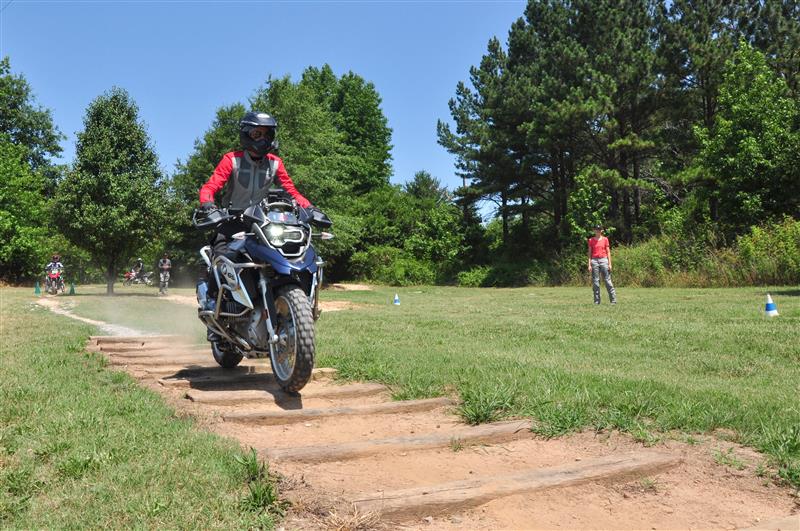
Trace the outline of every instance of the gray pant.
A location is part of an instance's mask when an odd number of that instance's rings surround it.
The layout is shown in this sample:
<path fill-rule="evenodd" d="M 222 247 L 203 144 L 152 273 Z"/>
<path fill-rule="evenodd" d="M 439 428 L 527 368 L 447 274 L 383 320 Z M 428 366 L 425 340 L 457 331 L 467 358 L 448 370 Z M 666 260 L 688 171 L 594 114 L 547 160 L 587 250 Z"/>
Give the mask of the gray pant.
<path fill-rule="evenodd" d="M 592 279 L 592 283 L 594 299 L 595 304 L 600 304 L 601 300 L 600 293 L 600 277 L 602 274 L 609 297 L 611 303 L 616 303 L 616 293 L 611 278 L 611 274 L 609 270 L 607 258 L 591 258 Z"/>

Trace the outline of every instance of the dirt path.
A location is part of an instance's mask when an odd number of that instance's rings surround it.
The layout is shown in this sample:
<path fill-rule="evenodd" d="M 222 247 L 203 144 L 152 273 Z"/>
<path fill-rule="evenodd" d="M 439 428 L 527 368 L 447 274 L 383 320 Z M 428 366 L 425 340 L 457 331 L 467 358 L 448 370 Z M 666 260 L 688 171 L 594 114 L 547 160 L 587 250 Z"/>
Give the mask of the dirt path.
<path fill-rule="evenodd" d="M 387 388 L 377 384 L 339 384 L 330 378 L 334 371 L 322 368 L 299 396 L 284 395 L 274 383 L 266 360 L 244 360 L 238 369 L 224 370 L 214 364 L 206 345 L 194 345 L 169 337 L 96 337 L 87 348 L 106 354 L 113 366 L 127 370 L 179 408 L 197 416 L 206 428 L 257 449 L 284 477 L 282 489 L 294 506 L 283 525 L 290 529 L 402 528 L 407 529 L 630 529 L 747 528 L 785 517 L 798 510 L 789 492 L 754 474 L 762 458 L 753 451 L 708 437 L 693 445 L 670 440 L 648 448 L 616 433 L 584 433 L 554 440 L 533 437 L 528 420 L 515 420 L 473 427 L 458 422 L 451 399 L 393 402 Z M 715 451 L 730 449 L 745 468 L 740 470 L 715 463 Z"/>
<path fill-rule="evenodd" d="M 57 314 L 66 316 L 98 327 L 106 333 L 113 336 L 147 336 L 145 332 L 130 328 L 84 317 L 72 313 L 71 308 L 74 307 L 74 303 L 68 302 L 64 302 L 56 296 L 49 296 L 45 295 L 35 300 L 38 304 L 47 308 Z"/>

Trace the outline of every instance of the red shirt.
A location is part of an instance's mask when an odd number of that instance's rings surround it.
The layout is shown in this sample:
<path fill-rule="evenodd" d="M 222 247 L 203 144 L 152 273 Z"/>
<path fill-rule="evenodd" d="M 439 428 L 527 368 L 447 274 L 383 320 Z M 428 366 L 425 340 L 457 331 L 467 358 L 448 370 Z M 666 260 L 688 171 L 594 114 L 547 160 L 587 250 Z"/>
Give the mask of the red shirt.
<path fill-rule="evenodd" d="M 242 157 L 245 153 L 242 151 L 229 152 L 225 154 L 208 181 L 200 188 L 199 199 L 201 204 L 207 202 L 213 202 L 215 194 L 224 187 L 233 171 L 233 157 Z M 301 207 L 305 208 L 311 206 L 310 202 L 298 192 L 285 169 L 281 159 L 273 154 L 266 155 L 270 159 L 279 161 L 276 173 L 276 178 L 281 187 L 293 197 Z"/>
<path fill-rule="evenodd" d="M 592 258 L 608 258 L 610 249 L 609 241 L 607 237 L 602 236 L 599 238 L 593 237 L 588 239 L 588 244 L 590 253 Z"/>

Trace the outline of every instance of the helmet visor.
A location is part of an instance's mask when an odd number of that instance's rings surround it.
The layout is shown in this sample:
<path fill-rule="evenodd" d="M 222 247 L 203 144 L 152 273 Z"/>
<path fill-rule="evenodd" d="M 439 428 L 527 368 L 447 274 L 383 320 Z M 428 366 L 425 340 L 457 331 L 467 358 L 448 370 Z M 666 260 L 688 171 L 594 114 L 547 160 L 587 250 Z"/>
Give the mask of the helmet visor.
<path fill-rule="evenodd" d="M 268 127 L 260 126 L 250 128 L 247 132 L 248 135 L 252 140 L 257 141 L 263 139 L 270 143 L 275 139 L 275 127 Z"/>

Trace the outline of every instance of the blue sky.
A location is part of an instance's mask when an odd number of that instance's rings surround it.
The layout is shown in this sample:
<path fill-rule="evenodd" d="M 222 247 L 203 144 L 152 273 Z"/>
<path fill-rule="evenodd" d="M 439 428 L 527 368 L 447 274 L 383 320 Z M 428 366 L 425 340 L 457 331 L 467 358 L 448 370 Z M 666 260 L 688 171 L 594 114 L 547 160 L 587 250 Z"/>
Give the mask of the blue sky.
<path fill-rule="evenodd" d="M 12 71 L 24 74 L 33 88 L 39 103 L 51 109 L 57 126 L 66 134 L 64 160 L 73 158 L 75 132 L 81 129 L 85 107 L 94 97 L 115 85 L 128 89 L 137 102 L 164 169 L 171 172 L 177 159 L 186 159 L 195 141 L 209 126 L 219 105 L 245 100 L 271 75 L 297 77 L 306 66 L 329 63 L 337 74 L 352 70 L 374 83 L 383 98 L 383 109 L 393 130 L 393 182 L 406 182 L 416 170 L 426 169 L 452 188 L 460 184 L 454 174 L 453 159 L 436 142 L 435 121 L 449 118 L 447 103 L 458 81 L 467 79 L 469 67 L 478 63 L 492 35 L 504 41 L 511 24 L 524 11 L 525 1 L 387 1 L 201 2 L 197 1 L 147 2 L 41 2 L 0 0 L 0 52 L 11 57 Z"/>

